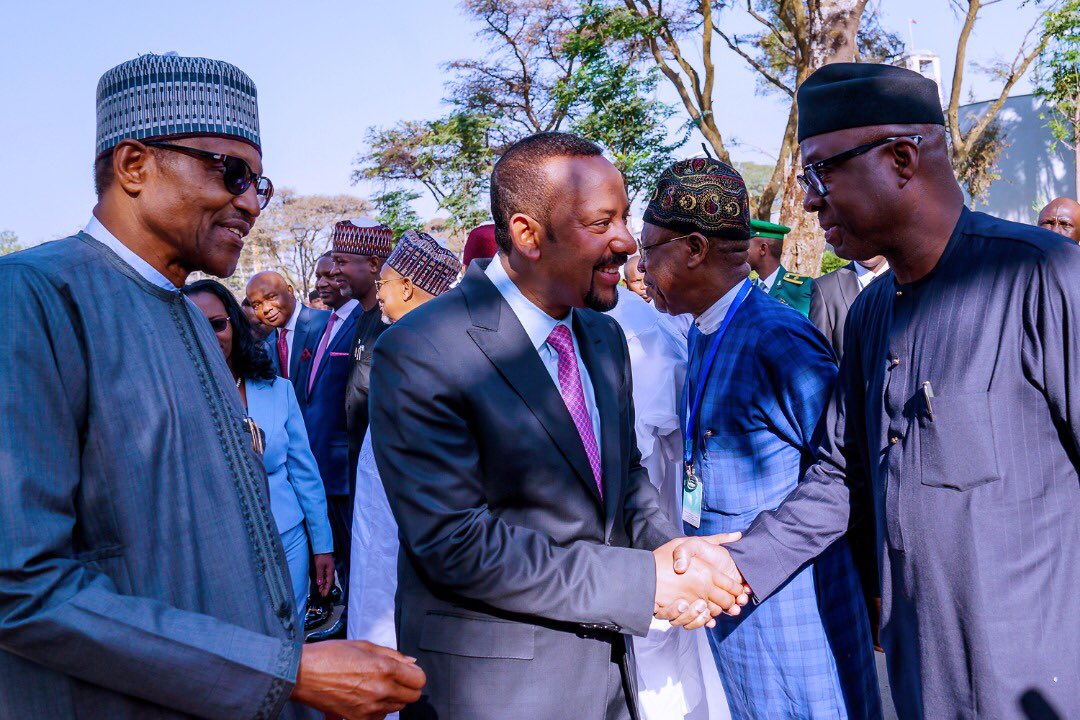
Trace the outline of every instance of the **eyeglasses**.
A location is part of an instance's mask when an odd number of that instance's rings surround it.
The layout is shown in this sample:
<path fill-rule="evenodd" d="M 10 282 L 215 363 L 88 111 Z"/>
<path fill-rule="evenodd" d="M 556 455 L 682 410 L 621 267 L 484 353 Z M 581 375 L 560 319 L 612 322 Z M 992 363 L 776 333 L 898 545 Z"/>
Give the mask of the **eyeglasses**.
<path fill-rule="evenodd" d="M 376 291 L 379 292 L 384 285 L 397 281 L 407 281 L 409 278 L 402 277 L 399 277 L 386 280 L 376 280 L 375 285 Z"/>
<path fill-rule="evenodd" d="M 209 320 L 211 327 L 215 333 L 220 333 L 225 331 L 229 327 L 230 323 L 228 316 L 223 318 L 215 318 Z"/>
<path fill-rule="evenodd" d="M 667 239 L 648 246 L 638 243 L 638 251 L 641 261 L 647 263 L 647 252 L 652 249 L 675 241 L 687 238 L 695 233 L 691 233 L 685 235 Z"/>
<path fill-rule="evenodd" d="M 254 184 L 260 209 L 264 209 L 272 198 L 274 191 L 273 184 L 267 177 L 254 173 L 246 161 L 238 157 L 162 142 L 148 142 L 148 146 L 169 150 L 193 157 L 212 161 L 223 165 L 223 179 L 226 190 L 236 196 L 242 195 Z"/>
<path fill-rule="evenodd" d="M 870 143 L 864 144 L 816 162 L 803 166 L 804 173 L 796 176 L 805 193 L 812 188 L 821 197 L 827 196 L 829 192 L 821 176 L 821 171 L 831 167 L 835 167 L 855 157 L 865 154 L 878 147 L 903 139 L 910 139 L 918 146 L 924 137 L 920 135 L 911 135 L 907 136 L 891 136 Z"/>

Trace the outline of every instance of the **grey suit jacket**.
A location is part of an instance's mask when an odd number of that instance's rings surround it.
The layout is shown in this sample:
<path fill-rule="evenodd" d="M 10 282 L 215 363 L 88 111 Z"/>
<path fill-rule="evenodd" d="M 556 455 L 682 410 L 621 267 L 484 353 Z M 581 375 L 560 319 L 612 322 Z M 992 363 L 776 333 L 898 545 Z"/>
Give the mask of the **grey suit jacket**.
<path fill-rule="evenodd" d="M 815 280 L 812 288 L 809 318 L 828 340 L 838 361 L 842 358 L 844 349 L 843 338 L 848 311 L 861 289 L 853 262 L 845 266 L 824 275 Z"/>
<path fill-rule="evenodd" d="M 417 658 L 429 677 L 423 700 L 402 714 L 412 718 L 602 718 L 613 650 L 621 653 L 627 634 L 646 635 L 651 619 L 656 585 L 652 550 L 681 533 L 665 519 L 636 447 L 628 350 L 615 321 L 592 311 L 574 311 L 574 330 L 594 388 L 602 426 L 603 498 L 597 488 L 580 438 L 561 397 L 516 315 L 484 274 L 485 263 L 474 263 L 460 286 L 417 309 L 385 331 L 375 346 L 371 380 L 371 408 L 375 456 L 402 537 L 397 608 L 400 649 Z"/>

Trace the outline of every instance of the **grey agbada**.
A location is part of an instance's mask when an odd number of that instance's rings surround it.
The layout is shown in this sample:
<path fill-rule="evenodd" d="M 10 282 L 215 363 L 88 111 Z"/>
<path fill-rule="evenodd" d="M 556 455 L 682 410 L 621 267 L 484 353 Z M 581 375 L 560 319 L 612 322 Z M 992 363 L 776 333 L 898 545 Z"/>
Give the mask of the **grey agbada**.
<path fill-rule="evenodd" d="M 1080 398 L 1076 380 L 1080 351 L 1080 253 L 1072 241 L 1037 228 L 1001 220 L 964 208 L 938 262 L 926 276 L 903 285 L 890 270 L 857 298 L 848 317 L 839 380 L 826 417 L 827 428 L 817 462 L 778 509 L 761 515 L 730 552 L 757 596 L 765 596 L 848 529 L 848 520 L 874 519 L 882 602 L 881 643 L 886 652 L 896 708 L 901 718 L 1028 718 L 1048 704 L 1062 718 L 1080 717 L 1080 477 Z"/>
<path fill-rule="evenodd" d="M 0 716 L 36 718 L 295 718 L 304 710 L 286 703 L 297 672 L 301 642 L 283 554 L 269 510 L 265 475 L 242 423 L 244 412 L 215 336 L 198 309 L 178 293 L 151 284 L 100 242 L 82 234 L 0 259 L 0 319 L 12 332 L 0 333 L 0 354 L 4 359 L 0 389 L 0 529 Z"/>

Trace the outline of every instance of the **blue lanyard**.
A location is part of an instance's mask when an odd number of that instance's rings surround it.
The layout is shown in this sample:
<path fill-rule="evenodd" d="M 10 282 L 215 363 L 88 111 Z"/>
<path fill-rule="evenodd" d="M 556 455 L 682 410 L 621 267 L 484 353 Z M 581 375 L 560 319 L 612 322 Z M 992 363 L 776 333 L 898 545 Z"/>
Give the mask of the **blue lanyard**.
<path fill-rule="evenodd" d="M 684 463 L 689 466 L 693 463 L 695 452 L 696 428 L 701 409 L 706 381 L 723 337 L 733 317 L 753 287 L 748 278 L 743 284 L 726 313 L 720 326 L 713 336 L 704 359 L 698 371 L 696 380 L 694 384 L 694 394 L 693 403 L 689 406 L 686 421 L 684 440 Z M 686 399 L 689 400 L 689 382 L 685 392 Z"/>

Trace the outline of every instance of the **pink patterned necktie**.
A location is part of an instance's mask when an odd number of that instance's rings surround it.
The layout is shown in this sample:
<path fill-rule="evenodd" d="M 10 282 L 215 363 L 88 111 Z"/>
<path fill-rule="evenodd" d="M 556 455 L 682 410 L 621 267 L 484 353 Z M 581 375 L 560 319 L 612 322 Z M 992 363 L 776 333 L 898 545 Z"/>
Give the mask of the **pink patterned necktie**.
<path fill-rule="evenodd" d="M 281 376 L 285 379 L 289 379 L 289 369 L 288 364 L 289 358 L 288 354 L 287 335 L 289 331 L 283 327 L 279 332 L 278 347 L 277 347 Z"/>
<path fill-rule="evenodd" d="M 331 315 L 330 319 L 318 346 L 317 350 L 309 376 L 308 388 L 307 388 L 309 394 L 313 385 L 314 379 L 319 368 L 330 338 L 335 322 L 339 319 L 335 311 Z"/>
<path fill-rule="evenodd" d="M 601 480 L 602 476 L 600 457 L 590 413 L 585 400 L 577 359 L 570 330 L 566 325 L 558 323 L 547 338 L 547 342 L 558 354 L 558 377 L 561 395 L 582 441 L 599 491 L 602 498 L 603 493 Z"/>

